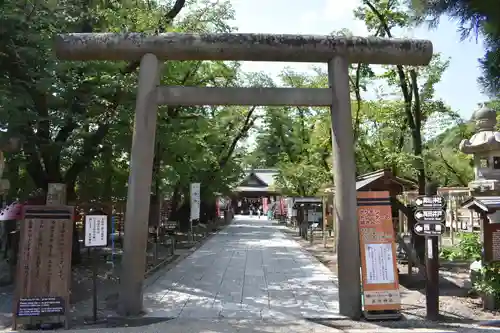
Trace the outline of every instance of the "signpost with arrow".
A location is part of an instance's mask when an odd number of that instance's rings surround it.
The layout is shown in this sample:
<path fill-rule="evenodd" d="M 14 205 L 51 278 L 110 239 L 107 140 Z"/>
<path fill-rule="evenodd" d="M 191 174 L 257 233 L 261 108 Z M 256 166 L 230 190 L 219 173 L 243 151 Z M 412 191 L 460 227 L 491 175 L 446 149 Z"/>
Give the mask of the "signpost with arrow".
<path fill-rule="evenodd" d="M 444 225 L 441 223 L 416 223 L 414 226 L 415 233 L 420 236 L 439 236 L 443 234 L 444 232 Z"/>
<path fill-rule="evenodd" d="M 444 198 L 437 196 L 434 197 L 420 197 L 416 200 L 417 208 L 414 214 L 415 219 L 417 223 L 414 226 L 414 230 L 417 235 L 424 236 L 441 236 L 445 230 L 445 225 L 441 222 L 445 222 L 446 214 L 442 205 L 438 202 L 444 202 Z M 433 207 L 427 207 L 423 206 L 424 200 L 425 198 L 428 201 L 433 201 L 437 204 Z M 420 203 L 420 207 L 425 207 L 420 209 L 418 203 Z"/>
<path fill-rule="evenodd" d="M 437 184 L 429 184 L 426 187 L 425 196 L 419 196 L 415 201 L 416 208 L 414 215 L 416 222 L 414 226 L 414 230 L 417 235 L 425 236 L 426 252 L 425 262 L 427 283 L 426 284 L 426 301 L 427 319 L 432 320 L 437 320 L 439 316 L 439 258 L 438 237 L 444 233 L 445 229 L 444 221 L 446 216 L 445 207 L 445 199 L 437 194 Z"/>

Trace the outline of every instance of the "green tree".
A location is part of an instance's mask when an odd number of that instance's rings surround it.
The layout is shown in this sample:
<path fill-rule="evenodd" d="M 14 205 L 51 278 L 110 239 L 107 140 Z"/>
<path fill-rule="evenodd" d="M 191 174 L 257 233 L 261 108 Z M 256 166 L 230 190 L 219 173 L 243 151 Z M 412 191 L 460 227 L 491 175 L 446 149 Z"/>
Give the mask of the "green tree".
<path fill-rule="evenodd" d="M 256 138 L 256 147 L 253 151 L 250 158 L 253 162 L 253 166 L 260 167 L 276 167 L 279 171 L 276 183 L 277 188 L 284 194 L 296 196 L 308 196 L 315 195 L 320 187 L 329 180 L 330 168 L 325 159 L 325 151 L 310 140 L 321 115 L 326 114 L 326 110 L 321 108 L 303 107 L 266 107 L 264 113 L 262 128 Z M 318 88 L 327 86 L 327 78 L 318 68 L 313 76 L 295 72 L 286 68 L 279 76 L 281 86 L 297 88 Z"/>
<path fill-rule="evenodd" d="M 19 136 L 23 143 L 21 152 L 7 155 L 8 165 L 7 176 L 11 183 L 10 199 L 24 199 L 35 189 L 45 190 L 49 182 L 64 182 L 68 187 L 68 201 L 72 203 L 86 201 L 114 202 L 126 199 L 137 80 L 138 61 L 129 63 L 100 61 L 84 62 L 67 62 L 56 59 L 52 50 L 53 34 L 63 32 L 116 32 L 137 31 L 154 34 L 171 31 L 208 32 L 230 32 L 233 12 L 229 2 L 215 2 L 208 0 L 189 2 L 182 0 L 165 2 L 155 1 L 70 1 L 38 3 L 8 1 L 3 3 L 0 19 L 2 23 L 0 47 L 0 64 L 4 70 L 0 80 L 0 128 L 11 136 Z M 161 107 L 159 111 L 152 202 L 157 202 L 159 193 L 172 199 L 175 213 L 182 217 L 188 208 L 189 182 L 202 182 L 202 201 L 212 203 L 217 192 L 226 193 L 241 174 L 241 154 L 237 148 L 255 122 L 254 108 L 222 107 Z M 246 83 L 256 78 L 241 75 L 239 63 L 232 62 L 214 62 L 189 61 L 165 63 L 161 77 L 163 85 L 229 86 Z M 215 212 L 209 206 L 202 208 L 202 212 Z"/>
<path fill-rule="evenodd" d="M 442 75 L 448 66 L 449 61 L 441 59 L 440 55 L 435 55 L 429 66 L 421 68 L 407 67 L 399 65 L 387 67 L 386 71 L 382 76 L 390 86 L 399 88 L 397 95 L 401 96 L 402 102 L 401 108 L 403 112 L 400 116 L 403 120 L 400 124 L 399 132 L 400 136 L 396 146 L 400 151 L 404 146 L 409 146 L 414 157 L 410 164 L 416 172 L 416 177 L 420 193 L 424 192 L 426 180 L 426 175 L 424 157 L 424 145 L 423 130 L 427 121 L 447 120 L 457 116 L 447 108 L 442 101 L 436 100 L 434 95 L 436 83 L 440 81 Z M 411 27 L 414 23 L 405 6 L 400 1 L 386 0 L 364 0 L 363 5 L 355 10 L 356 17 L 363 20 L 371 33 L 376 36 L 394 38 L 393 29 L 400 27 Z M 410 143 L 405 139 L 409 133 Z M 440 113 L 450 117 L 439 117 Z"/>
<path fill-rule="evenodd" d="M 462 40 L 472 36 L 476 38 L 481 35 L 484 40 L 485 50 L 485 54 L 483 58 L 479 60 L 483 73 L 479 80 L 485 91 L 493 96 L 498 96 L 500 92 L 500 7 L 497 0 L 409 0 L 417 16 L 420 21 L 427 21 L 431 27 L 435 27 L 443 15 L 447 15 L 458 22 L 458 29 L 462 35 Z"/>

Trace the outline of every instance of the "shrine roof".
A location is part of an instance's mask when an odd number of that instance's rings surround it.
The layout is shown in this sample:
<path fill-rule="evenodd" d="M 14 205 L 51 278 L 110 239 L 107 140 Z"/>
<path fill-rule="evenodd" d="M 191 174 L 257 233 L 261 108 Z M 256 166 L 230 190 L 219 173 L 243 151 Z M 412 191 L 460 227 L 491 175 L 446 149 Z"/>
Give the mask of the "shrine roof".
<path fill-rule="evenodd" d="M 462 208 L 477 210 L 482 211 L 488 213 L 493 213 L 500 209 L 500 196 L 478 196 L 474 197 L 470 197 L 461 204 Z"/>
<path fill-rule="evenodd" d="M 264 193 L 271 192 L 275 192 L 274 190 L 269 187 L 262 187 L 244 186 L 237 186 L 234 191 L 237 192 L 260 192 Z"/>
<path fill-rule="evenodd" d="M 275 192 L 273 186 L 275 182 L 275 178 L 278 173 L 277 169 L 252 169 L 246 171 L 244 176 L 237 187 L 235 188 L 234 192 Z"/>
<path fill-rule="evenodd" d="M 396 186 L 402 190 L 409 190 L 417 188 L 416 184 L 412 181 L 398 176 L 394 176 L 390 170 L 383 169 L 364 174 L 357 177 L 356 182 L 356 191 L 371 190 L 387 190 L 391 184 Z M 335 191 L 334 187 L 330 186 L 323 189 L 324 192 L 334 193 Z M 377 182 L 378 186 L 373 187 L 376 183 Z"/>

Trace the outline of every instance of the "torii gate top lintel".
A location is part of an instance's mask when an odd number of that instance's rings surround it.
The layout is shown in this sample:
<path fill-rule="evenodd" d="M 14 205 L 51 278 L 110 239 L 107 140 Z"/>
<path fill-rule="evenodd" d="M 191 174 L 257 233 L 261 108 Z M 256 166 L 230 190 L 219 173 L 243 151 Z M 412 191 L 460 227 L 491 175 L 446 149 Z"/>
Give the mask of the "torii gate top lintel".
<path fill-rule="evenodd" d="M 173 60 L 223 60 L 246 61 L 307 62 L 327 62 L 336 56 L 344 56 L 352 63 L 419 65 L 426 65 L 430 62 L 433 52 L 432 43 L 427 40 L 393 39 L 370 37 L 347 37 L 312 35 L 292 35 L 225 33 L 196 34 L 188 33 L 170 33 L 158 34 L 132 33 L 73 33 L 56 35 L 55 48 L 58 58 L 65 60 L 140 60 L 144 54 L 152 53 L 160 59 Z"/>

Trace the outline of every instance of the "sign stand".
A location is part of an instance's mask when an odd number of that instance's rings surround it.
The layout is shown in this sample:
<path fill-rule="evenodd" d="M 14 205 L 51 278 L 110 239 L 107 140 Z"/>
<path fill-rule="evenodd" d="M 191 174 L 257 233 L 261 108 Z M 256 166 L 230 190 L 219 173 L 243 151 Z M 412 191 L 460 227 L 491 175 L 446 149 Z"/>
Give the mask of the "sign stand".
<path fill-rule="evenodd" d="M 392 222 L 392 215 L 390 195 L 388 191 L 370 191 L 366 192 L 358 192 L 358 221 L 360 229 L 360 245 L 363 303 L 363 312 L 366 319 L 371 320 L 400 319 L 401 300 L 396 259 L 396 250 L 394 230 Z"/>
<path fill-rule="evenodd" d="M 85 236 L 84 241 L 85 245 L 88 249 L 92 248 L 93 257 L 92 264 L 92 273 L 93 297 L 92 301 L 93 307 L 93 312 L 92 320 L 95 325 L 98 321 L 98 316 L 97 312 L 98 308 L 97 282 L 98 278 L 99 248 L 106 247 L 108 244 L 108 233 L 107 229 L 108 223 L 108 216 L 101 210 L 95 210 L 85 216 L 84 234 Z"/>
<path fill-rule="evenodd" d="M 426 309 L 427 319 L 430 320 L 435 321 L 439 319 L 439 245 L 438 238 L 434 235 L 426 235 L 426 258 L 425 262 L 426 266 L 426 275 L 427 279 L 426 290 Z M 422 202 L 421 206 L 429 210 L 442 215 L 443 219 L 439 223 L 443 221 L 446 215 L 445 208 L 446 203 L 443 197 L 437 195 L 437 185 L 432 183 L 431 183 L 426 186 L 426 195 L 421 198 Z M 443 224 L 443 229 L 445 229 Z"/>
<path fill-rule="evenodd" d="M 20 232 L 19 253 L 17 268 L 16 286 L 13 305 L 13 329 L 17 330 L 19 324 L 28 326 L 63 324 L 65 328 L 69 330 L 69 319 L 67 315 L 70 300 L 69 289 L 71 277 L 71 252 L 73 228 L 73 218 L 74 208 L 70 206 L 24 206 Z"/>
<path fill-rule="evenodd" d="M 445 229 L 444 221 L 446 216 L 445 206 L 446 202 L 443 197 L 437 195 L 437 188 L 436 184 L 431 183 L 426 186 L 425 192 L 425 196 L 418 197 L 415 202 L 417 208 L 415 212 L 415 218 L 417 222 L 414 227 L 415 233 L 421 236 L 425 236 L 425 257 L 426 277 L 427 281 L 426 286 L 426 319 L 435 321 L 439 319 L 439 246 L 438 237 L 444 233 Z"/>

